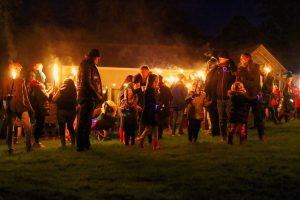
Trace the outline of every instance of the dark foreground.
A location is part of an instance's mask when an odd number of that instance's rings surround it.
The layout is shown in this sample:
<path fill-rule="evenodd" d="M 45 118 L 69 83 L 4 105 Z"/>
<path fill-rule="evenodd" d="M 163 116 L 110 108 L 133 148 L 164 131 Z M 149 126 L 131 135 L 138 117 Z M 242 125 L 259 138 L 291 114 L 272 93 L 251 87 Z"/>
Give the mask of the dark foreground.
<path fill-rule="evenodd" d="M 287 124 L 276 126 L 268 124 L 267 136 L 264 142 L 259 141 L 255 132 L 251 131 L 247 144 L 240 146 L 236 140 L 233 146 L 221 143 L 219 138 L 213 138 L 206 136 L 201 136 L 198 144 L 188 144 L 186 136 L 178 137 L 165 136 L 161 143 L 162 149 L 153 153 L 150 145 L 145 145 L 144 150 L 137 147 L 126 147 L 120 144 L 118 139 L 102 142 L 93 140 L 93 151 L 77 153 L 71 146 L 65 149 L 59 148 L 59 140 L 51 141 L 43 141 L 46 147 L 45 149 L 37 149 L 29 154 L 25 152 L 24 144 L 17 144 L 15 155 L 8 155 L 3 139 L 0 145 L 0 199 L 147 199 L 264 199 L 300 199 L 300 122 L 295 120 Z"/>

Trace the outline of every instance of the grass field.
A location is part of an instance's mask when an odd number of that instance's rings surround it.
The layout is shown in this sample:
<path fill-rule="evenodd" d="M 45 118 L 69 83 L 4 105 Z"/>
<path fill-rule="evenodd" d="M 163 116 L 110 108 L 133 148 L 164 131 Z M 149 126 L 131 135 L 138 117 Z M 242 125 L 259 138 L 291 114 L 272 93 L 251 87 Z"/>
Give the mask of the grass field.
<path fill-rule="evenodd" d="M 92 151 L 79 153 L 70 147 L 65 149 L 59 148 L 59 140 L 49 141 L 42 141 L 46 148 L 37 150 L 26 154 L 24 144 L 17 144 L 15 155 L 8 155 L 3 139 L 0 145 L 0 199 L 173 199 L 296 199 L 300 199 L 300 122 L 295 120 L 290 123 L 276 126 L 269 124 L 267 126 L 265 142 L 259 141 L 255 131 L 250 131 L 248 142 L 244 145 L 239 145 L 236 140 L 233 146 L 222 143 L 219 138 L 213 138 L 201 135 L 198 144 L 188 144 L 186 136 L 174 137 L 167 135 L 160 142 L 163 149 L 153 152 L 150 145 L 146 145 L 144 149 L 136 147 L 124 147 L 116 138 L 110 141 L 100 142 L 93 139 L 92 144 Z"/>

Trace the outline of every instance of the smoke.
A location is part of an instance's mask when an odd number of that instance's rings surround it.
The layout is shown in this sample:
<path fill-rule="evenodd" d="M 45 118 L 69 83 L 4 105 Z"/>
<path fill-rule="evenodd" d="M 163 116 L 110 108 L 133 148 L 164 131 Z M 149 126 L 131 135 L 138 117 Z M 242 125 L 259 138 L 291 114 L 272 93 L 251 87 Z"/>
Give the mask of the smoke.
<path fill-rule="evenodd" d="M 1 21 L 3 25 L 3 29 L 7 47 L 8 61 L 11 62 L 16 59 L 17 55 L 17 51 L 15 47 L 14 40 L 14 36 L 12 30 L 13 22 L 11 12 L 12 7 L 13 7 L 19 2 L 17 1 L 11 0 L 13 1 L 5 0 L 1 0 L 0 3 L 1 9 L 0 7 Z"/>
<path fill-rule="evenodd" d="M 19 19 L 16 23 L 23 32 L 16 32 L 15 38 L 10 37 L 10 57 L 14 58 L 18 55 L 17 59 L 25 66 L 29 68 L 36 62 L 42 62 L 45 68 L 52 66 L 54 62 L 59 64 L 72 66 L 79 65 L 81 61 L 89 50 L 93 48 L 97 48 L 101 51 L 102 57 L 101 66 L 128 67 L 138 67 L 142 64 L 146 64 L 152 67 L 160 66 L 163 68 L 171 68 L 175 66 L 182 68 L 198 68 L 201 63 L 205 63 L 202 38 L 184 34 L 193 32 L 190 27 L 186 24 L 175 7 L 176 2 L 181 0 L 165 1 L 159 3 L 134 0 L 129 2 L 116 0 L 112 1 L 99 0 L 97 4 L 91 3 L 97 1 L 75 1 L 67 0 L 63 1 L 55 0 L 35 1 L 23 0 L 22 15 L 26 16 L 26 23 L 25 25 L 20 13 Z M 18 46 L 13 46 L 15 42 Z"/>

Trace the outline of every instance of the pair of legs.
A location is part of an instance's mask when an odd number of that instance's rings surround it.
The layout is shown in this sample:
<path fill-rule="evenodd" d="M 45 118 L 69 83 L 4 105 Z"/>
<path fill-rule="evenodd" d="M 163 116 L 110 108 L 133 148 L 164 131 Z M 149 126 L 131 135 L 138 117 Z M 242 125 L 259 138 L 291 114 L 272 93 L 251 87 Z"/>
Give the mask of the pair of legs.
<path fill-rule="evenodd" d="M 124 133 L 125 131 L 124 137 L 125 135 L 125 141 L 124 141 L 126 146 L 130 145 L 129 144 L 129 140 L 130 142 L 130 144 L 133 145 L 135 144 L 135 132 L 137 127 L 135 126 L 137 125 L 127 125 L 123 127 Z"/>
<path fill-rule="evenodd" d="M 143 147 L 143 144 L 144 138 L 148 136 L 149 135 L 153 136 L 152 137 L 152 144 L 153 150 L 155 150 L 159 149 L 158 140 L 158 126 L 151 126 L 147 125 L 149 126 L 145 126 L 145 128 L 143 132 L 138 139 L 140 142 L 140 146 Z"/>
<path fill-rule="evenodd" d="M 261 141 L 262 139 L 263 141 L 264 131 L 264 108 L 263 103 L 259 101 L 254 101 L 256 102 L 251 102 L 249 105 L 249 109 L 247 110 L 250 110 L 250 106 L 254 116 L 254 124 L 257 129 L 258 135 Z M 247 136 L 247 128 L 246 130 L 246 138 Z"/>
<path fill-rule="evenodd" d="M 62 147 L 66 145 L 65 136 L 65 134 L 66 124 L 71 138 L 71 144 L 74 145 L 75 145 L 75 132 L 73 124 L 76 117 L 76 111 L 70 110 L 58 110 L 57 115 L 59 127 L 59 133 Z"/>
<path fill-rule="evenodd" d="M 219 116 L 218 112 L 217 103 L 216 101 L 213 101 L 211 105 L 207 108 L 207 110 L 209 114 L 211 125 L 211 130 L 212 136 L 220 136 L 220 131 L 219 120 Z"/>
<path fill-rule="evenodd" d="M 235 134 L 239 133 L 240 137 L 240 144 L 242 144 L 246 135 L 245 128 L 246 128 L 246 124 L 244 123 L 231 123 L 230 126 L 228 137 L 228 144 L 233 144 L 233 140 L 234 134 Z"/>
<path fill-rule="evenodd" d="M 193 119 L 189 119 L 188 124 L 188 140 L 191 142 L 195 142 L 197 141 L 199 130 L 200 132 L 201 124 L 202 120 Z"/>
<path fill-rule="evenodd" d="M 178 125 L 179 127 L 179 133 L 180 135 L 183 134 L 183 120 L 184 110 L 179 110 L 175 109 L 173 110 L 172 121 L 172 135 L 175 135 L 177 127 Z"/>
<path fill-rule="evenodd" d="M 77 151 L 82 151 L 89 150 L 90 148 L 90 141 L 89 137 L 91 130 L 91 128 L 93 113 L 96 103 L 92 101 L 85 101 L 80 104 L 77 126 L 77 134 L 76 132 L 77 138 Z"/>
<path fill-rule="evenodd" d="M 7 132 L 7 139 L 8 151 L 11 152 L 13 151 L 13 139 L 14 125 L 16 117 L 20 118 L 22 125 L 24 129 L 25 137 L 26 149 L 27 151 L 31 151 L 32 146 L 31 139 L 31 135 L 32 129 L 29 115 L 27 111 L 20 113 L 16 113 L 8 111 L 7 118 L 8 127 Z"/>
<path fill-rule="evenodd" d="M 229 100 L 218 100 L 217 103 L 218 116 L 219 120 L 219 124 L 221 136 L 223 141 L 226 141 L 228 125 L 228 119 L 231 106 L 231 101 Z"/>
<path fill-rule="evenodd" d="M 37 145 L 39 148 L 41 144 L 40 144 L 39 140 L 42 134 L 43 134 L 45 121 L 45 116 L 44 114 L 40 114 L 36 113 L 35 116 L 35 122 L 33 126 L 34 143 L 36 145 Z"/>

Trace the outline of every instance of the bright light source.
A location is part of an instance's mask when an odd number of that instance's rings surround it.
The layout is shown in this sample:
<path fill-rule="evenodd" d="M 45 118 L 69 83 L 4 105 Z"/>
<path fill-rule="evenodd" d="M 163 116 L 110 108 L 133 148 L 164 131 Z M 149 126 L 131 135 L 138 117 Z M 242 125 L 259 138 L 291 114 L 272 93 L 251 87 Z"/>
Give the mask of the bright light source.
<path fill-rule="evenodd" d="M 126 83 L 122 85 L 125 87 L 128 87 L 128 83 Z"/>
<path fill-rule="evenodd" d="M 271 69 L 270 67 L 265 67 L 264 70 L 267 74 L 270 73 Z"/>
<path fill-rule="evenodd" d="M 112 86 L 115 87 L 116 87 L 116 83 L 113 83 Z"/>
<path fill-rule="evenodd" d="M 200 71 L 197 72 L 197 76 L 203 80 L 204 81 L 206 77 L 204 72 L 200 70 Z"/>
<path fill-rule="evenodd" d="M 72 67 L 72 72 L 73 76 L 76 76 L 77 75 L 77 71 L 75 67 Z"/>
<path fill-rule="evenodd" d="M 12 79 L 16 79 L 16 73 L 15 69 L 12 69 Z"/>
<path fill-rule="evenodd" d="M 179 69 L 179 72 L 183 74 L 184 72 L 184 70 L 183 69 Z"/>
<path fill-rule="evenodd" d="M 54 64 L 53 67 L 53 73 L 54 79 L 54 83 L 57 83 L 59 79 L 59 73 L 58 68 L 58 64 Z"/>
<path fill-rule="evenodd" d="M 192 84 L 191 83 L 187 83 L 186 86 L 189 90 L 192 86 Z"/>
<path fill-rule="evenodd" d="M 158 75 L 162 74 L 162 69 L 156 68 L 155 70 L 157 74 L 160 74 Z"/>

